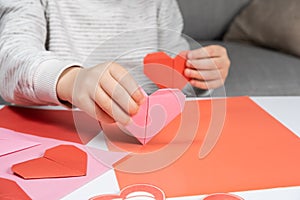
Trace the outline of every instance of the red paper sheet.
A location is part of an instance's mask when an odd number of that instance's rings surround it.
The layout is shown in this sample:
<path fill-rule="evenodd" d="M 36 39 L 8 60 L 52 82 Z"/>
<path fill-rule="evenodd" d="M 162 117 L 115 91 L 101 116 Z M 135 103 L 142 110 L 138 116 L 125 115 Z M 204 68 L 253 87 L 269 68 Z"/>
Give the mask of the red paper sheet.
<path fill-rule="evenodd" d="M 99 133 L 100 129 L 98 122 L 90 117 L 84 113 L 79 111 L 74 111 L 74 114 L 72 111 L 60 110 L 47 110 L 27 108 L 22 107 L 6 106 L 0 110 L 0 127 L 6 128 L 20 132 L 38 136 L 62 140 L 79 143 L 86 143 L 90 141 L 95 135 Z M 77 135 L 79 131 L 80 135 Z"/>
<path fill-rule="evenodd" d="M 221 135 L 214 149 L 204 159 L 199 159 L 199 151 L 208 128 L 211 121 L 211 100 L 185 102 L 187 103 L 182 114 L 183 120 L 179 116 L 146 145 L 142 146 L 133 141 L 131 137 L 120 132 L 120 130 L 114 129 L 113 134 L 107 133 L 112 142 L 108 144 L 111 149 L 118 148 L 126 149 L 132 152 L 137 152 L 142 153 L 159 151 L 170 141 L 175 138 L 174 133 L 178 128 L 180 123 L 182 123 L 179 134 L 190 137 L 191 125 L 193 120 L 197 120 L 198 113 L 193 110 L 196 103 L 200 108 L 200 120 L 196 135 L 191 146 L 186 150 L 182 156 L 169 166 L 158 170 L 146 173 L 139 173 L 123 172 L 116 169 L 116 174 L 120 187 L 123 188 L 129 185 L 141 183 L 155 185 L 163 190 L 167 197 L 183 196 L 227 192 L 251 190 L 300 185 L 300 138 L 294 134 L 262 109 L 247 97 L 240 97 L 236 98 L 228 98 L 226 118 Z M 131 166 L 135 166 L 139 169 L 157 162 L 161 162 L 159 156 L 154 156 L 143 159 L 132 156 L 127 159 L 120 162 L 115 167 L 119 169 L 127 164 Z M 184 139 L 171 147 L 174 150 L 184 145 Z M 113 130 L 111 127 L 103 127 L 105 132 Z M 165 159 L 169 158 L 165 155 Z"/>

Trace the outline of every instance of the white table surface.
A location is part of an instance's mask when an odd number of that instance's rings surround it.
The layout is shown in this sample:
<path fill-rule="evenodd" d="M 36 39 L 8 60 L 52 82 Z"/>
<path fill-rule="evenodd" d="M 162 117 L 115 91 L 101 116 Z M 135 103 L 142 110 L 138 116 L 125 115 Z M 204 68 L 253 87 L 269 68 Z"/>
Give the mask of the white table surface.
<path fill-rule="evenodd" d="M 300 97 L 251 97 L 256 103 L 269 113 L 293 132 L 300 137 Z M 114 171 L 111 170 L 99 177 L 64 197 L 63 200 L 68 200 L 87 199 L 91 197 L 96 196 L 100 194 L 107 194 L 109 193 L 114 194 L 119 192 L 118 184 L 116 178 Z M 238 192 L 234 192 L 232 193 L 242 197 L 246 200 L 281 200 L 285 199 L 290 200 L 300 200 L 300 186 L 295 187 L 275 188 L 274 189 L 258 190 Z M 200 195 L 202 196 L 197 196 L 174 198 L 167 198 L 173 200 L 200 200 L 207 195 Z M 98 145 L 92 141 L 88 144 L 91 146 Z M 102 139 L 97 138 L 97 142 Z M 106 145 L 103 142 L 102 145 Z M 299 171 L 300 174 L 300 168 Z"/>

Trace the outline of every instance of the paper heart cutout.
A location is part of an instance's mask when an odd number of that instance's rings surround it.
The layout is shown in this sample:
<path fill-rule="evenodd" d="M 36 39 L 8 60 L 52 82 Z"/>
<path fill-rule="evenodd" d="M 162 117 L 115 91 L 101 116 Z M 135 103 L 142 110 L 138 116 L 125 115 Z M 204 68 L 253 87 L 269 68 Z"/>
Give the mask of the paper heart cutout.
<path fill-rule="evenodd" d="M 72 145 L 60 145 L 46 150 L 44 156 L 39 158 L 34 159 L 13 165 L 11 170 L 16 174 L 25 179 L 34 179 L 49 178 L 72 177 L 82 176 L 86 175 L 87 167 L 87 154 L 83 151 Z"/>
<path fill-rule="evenodd" d="M 149 54 L 145 56 L 144 61 L 144 74 L 150 78 L 159 88 L 174 88 L 183 89 L 190 79 L 184 76 L 184 69 L 186 68 L 187 54 L 187 50 L 177 55 L 174 59 L 169 56 L 163 52 L 158 52 Z"/>
<path fill-rule="evenodd" d="M 2 178 L 0 178 L 0 199 L 5 200 L 31 200 L 31 199 L 18 184 L 14 181 L 8 179 Z"/>
<path fill-rule="evenodd" d="M 91 198 L 90 200 L 137 200 L 143 199 L 144 200 L 165 200 L 165 196 L 164 192 L 160 189 L 158 187 L 146 184 L 139 184 L 135 185 L 131 185 L 127 187 L 126 187 L 121 191 L 120 195 L 101 195 Z"/>
<path fill-rule="evenodd" d="M 184 107 L 185 101 L 185 96 L 180 90 L 176 89 L 160 89 L 155 92 L 149 96 L 145 93 L 146 98 L 145 102 L 141 105 L 139 110 L 137 114 L 132 117 L 132 122 L 125 127 L 129 132 L 139 140 L 142 144 L 146 144 L 148 142 L 177 116 L 182 112 Z"/>
<path fill-rule="evenodd" d="M 209 195 L 202 200 L 242 200 L 244 199 L 240 197 L 232 194 L 222 193 L 216 193 L 218 194 L 213 194 Z"/>

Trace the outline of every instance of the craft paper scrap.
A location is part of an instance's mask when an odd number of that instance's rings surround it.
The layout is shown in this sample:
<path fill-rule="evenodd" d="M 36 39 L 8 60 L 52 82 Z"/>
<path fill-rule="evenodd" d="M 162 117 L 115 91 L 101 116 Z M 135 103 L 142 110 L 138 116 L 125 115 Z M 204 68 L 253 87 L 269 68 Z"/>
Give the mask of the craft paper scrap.
<path fill-rule="evenodd" d="M 7 129 L 0 128 L 0 132 L 2 133 L 0 139 L 0 157 L 12 153 L 26 149 L 32 147 L 39 145 L 39 143 L 37 142 L 32 141 L 23 139 L 7 139 L 6 136 L 8 134 Z"/>
<path fill-rule="evenodd" d="M 146 99 L 141 106 L 137 114 L 132 117 L 132 122 L 124 127 L 143 144 L 147 143 L 161 130 L 167 125 L 177 116 L 181 113 L 184 107 L 185 101 L 185 96 L 180 90 L 176 89 L 161 89 L 148 96 L 145 93 Z"/>
<path fill-rule="evenodd" d="M 8 179 L 2 178 L 0 176 L 0 199 L 3 200 L 31 200 L 31 199 L 18 184 L 14 181 Z"/>
<path fill-rule="evenodd" d="M 144 61 L 144 74 L 150 78 L 159 88 L 174 88 L 183 89 L 188 82 L 189 82 L 189 78 L 185 77 L 184 73 L 184 69 L 186 68 L 187 53 L 188 52 L 184 51 L 179 54 L 173 59 L 164 52 L 159 52 L 151 53 L 145 56 Z"/>
<path fill-rule="evenodd" d="M 64 178 L 33 179 L 26 180 L 20 177 L 15 175 L 11 170 L 11 166 L 15 164 L 42 157 L 46 150 L 55 147 L 59 145 L 72 145 L 81 150 L 82 151 L 87 152 L 86 147 L 80 144 L 64 141 L 42 137 L 35 136 L 21 133 L 9 130 L 6 131 L 11 134 L 5 134 L 5 138 L 15 140 L 16 139 L 29 140 L 35 142 L 40 143 L 40 145 L 21 151 L 15 152 L 15 153 L 0 157 L 0 177 L 6 178 L 14 181 L 33 199 L 50 199 L 60 199 L 75 190 L 91 181 L 97 177 L 105 173 L 112 168 L 112 166 L 108 166 L 101 163 L 98 160 L 88 153 L 87 154 L 87 168 L 85 176 Z M 4 137 L 4 135 L 0 130 L 0 137 Z M 115 159 L 116 163 L 118 161 Z"/>
<path fill-rule="evenodd" d="M 53 178 L 71 177 L 82 176 L 86 175 L 87 165 L 87 154 L 83 151 L 72 145 L 60 145 L 46 150 L 44 156 L 13 165 L 11 170 L 16 174 L 20 176 L 25 179 Z"/>
<path fill-rule="evenodd" d="M 122 190 L 119 195 L 111 194 L 106 194 L 97 196 L 90 199 L 91 200 L 118 200 L 116 199 L 125 200 L 142 200 L 140 199 L 147 200 L 165 200 L 165 196 L 163 191 L 157 187 L 152 185 L 144 184 L 135 184 L 137 185 L 132 185 L 128 186 L 123 189 Z"/>
<path fill-rule="evenodd" d="M 125 159 L 116 164 L 115 169 L 130 162 L 132 166 L 136 166 L 141 168 L 161 161 L 159 155 L 161 151 L 169 146 L 169 144 L 173 139 L 172 134 L 178 130 L 178 126 L 180 126 L 179 135 L 188 135 L 191 124 L 198 119 L 198 126 L 196 135 L 188 149 L 183 152 L 182 156 L 163 168 L 152 168 L 152 171 L 147 173 L 132 173 L 116 170 L 116 174 L 120 188 L 139 183 L 155 184 L 164 191 L 167 197 L 190 196 L 194 195 L 218 193 L 224 193 L 240 191 L 296 186 L 300 186 L 300 138 L 266 112 L 248 97 L 235 97 L 233 98 L 226 98 L 226 117 L 220 137 L 214 148 L 207 156 L 201 159 L 199 157 L 199 151 L 209 128 L 214 118 L 211 108 L 213 101 L 218 101 L 218 99 L 213 99 L 194 101 L 187 101 L 181 118 L 176 118 L 170 125 L 165 127 L 157 136 L 146 145 L 139 147 L 139 145 L 132 143 L 123 142 L 122 135 L 126 138 L 126 134 L 122 133 L 118 134 L 117 140 L 109 140 L 121 149 L 134 149 L 134 146 L 143 152 L 140 159 Z M 190 109 L 194 104 L 198 104 L 200 108 L 200 121 L 197 113 Z M 171 143 L 175 150 L 185 144 L 183 139 L 183 142 Z M 149 157 L 150 152 L 154 152 L 158 155 Z M 159 141 L 164 142 L 164 145 L 158 146 Z M 148 156 L 148 160 L 142 158 Z"/>

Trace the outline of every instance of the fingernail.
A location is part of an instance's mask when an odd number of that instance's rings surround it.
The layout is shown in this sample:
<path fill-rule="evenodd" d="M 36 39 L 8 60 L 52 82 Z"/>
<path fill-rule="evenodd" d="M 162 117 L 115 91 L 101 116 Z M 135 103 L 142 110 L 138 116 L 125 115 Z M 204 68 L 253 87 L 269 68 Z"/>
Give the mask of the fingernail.
<path fill-rule="evenodd" d="M 190 76 L 191 72 L 191 70 L 190 69 L 186 69 L 185 71 L 185 75 L 188 76 Z"/>
<path fill-rule="evenodd" d="M 132 116 L 133 116 L 138 113 L 139 107 L 139 105 L 135 105 L 134 108 L 135 106 L 134 110 L 133 110 L 129 113 L 131 117 Z"/>
<path fill-rule="evenodd" d="M 120 121 L 120 123 L 124 126 L 128 125 L 128 124 L 132 123 L 132 121 L 131 117 L 126 118 L 128 119 L 124 119 L 124 121 Z"/>
<path fill-rule="evenodd" d="M 190 59 L 192 59 L 192 52 L 188 52 L 187 54 L 187 58 Z"/>
<path fill-rule="evenodd" d="M 140 87 L 139 90 L 139 98 L 138 96 L 139 100 L 138 103 L 139 105 L 143 104 L 146 99 L 147 94 L 146 94 L 144 90 Z"/>
<path fill-rule="evenodd" d="M 146 97 L 144 95 L 140 101 L 139 100 L 139 105 L 145 104 L 143 103 L 146 101 Z"/>
<path fill-rule="evenodd" d="M 186 66 L 189 67 L 191 66 L 191 64 L 189 60 L 186 61 Z"/>

